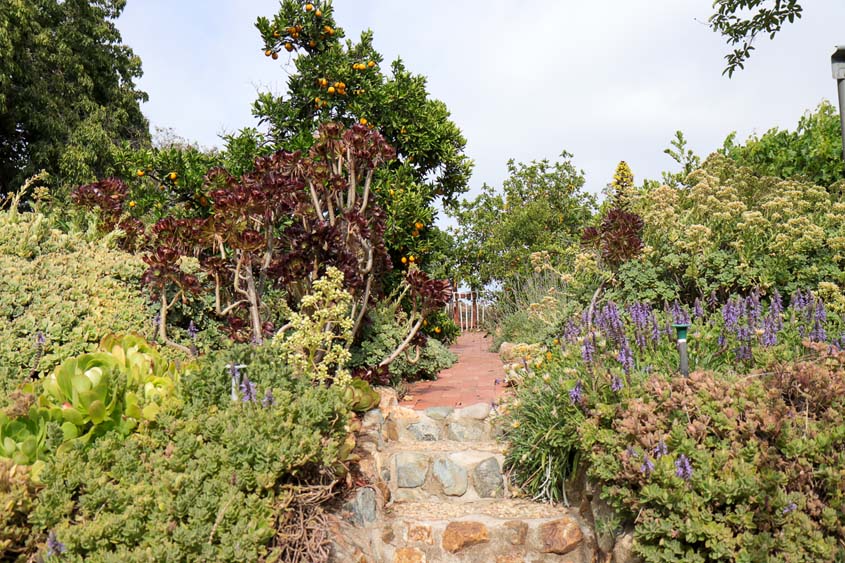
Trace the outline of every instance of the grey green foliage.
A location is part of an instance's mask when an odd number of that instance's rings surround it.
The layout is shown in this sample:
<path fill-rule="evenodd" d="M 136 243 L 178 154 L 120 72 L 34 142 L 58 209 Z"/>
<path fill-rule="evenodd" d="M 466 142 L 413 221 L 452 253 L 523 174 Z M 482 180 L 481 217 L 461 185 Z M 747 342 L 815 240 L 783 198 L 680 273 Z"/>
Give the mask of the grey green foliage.
<path fill-rule="evenodd" d="M 408 333 L 401 325 L 403 314 L 396 316 L 392 307 L 382 305 L 370 310 L 370 324 L 364 328 L 361 343 L 352 350 L 351 367 L 371 367 L 377 365 L 398 347 Z M 458 359 L 445 345 L 433 338 L 426 338 L 424 344 L 411 346 L 405 353 L 399 355 L 389 366 L 390 382 L 397 385 L 400 381 L 413 381 L 419 379 L 432 379 L 442 370 L 449 367 Z"/>
<path fill-rule="evenodd" d="M 140 279 L 145 267 L 140 259 L 111 247 L 108 240 L 89 242 L 83 234 L 66 234 L 55 229 L 51 221 L 41 213 L 0 212 L 0 310 L 0 387 L 2 396 L 31 374 L 43 375 L 67 358 L 94 349 L 107 333 L 143 331 L 149 325 L 152 314 L 140 286 Z M 44 335 L 44 344 L 38 344 L 38 334 Z"/>

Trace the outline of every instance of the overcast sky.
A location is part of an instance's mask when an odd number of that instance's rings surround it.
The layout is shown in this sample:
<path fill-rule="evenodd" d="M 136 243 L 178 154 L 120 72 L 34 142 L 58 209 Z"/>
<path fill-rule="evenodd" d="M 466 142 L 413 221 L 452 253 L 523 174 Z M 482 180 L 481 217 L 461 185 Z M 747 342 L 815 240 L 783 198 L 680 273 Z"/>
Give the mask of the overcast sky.
<path fill-rule="evenodd" d="M 628 160 L 638 180 L 657 177 L 674 164 L 663 152 L 677 129 L 683 130 L 695 151 L 705 155 L 720 146 L 726 135 L 735 129 L 741 139 L 774 126 L 793 128 L 801 114 L 825 99 L 835 100 L 836 89 L 830 68 L 830 56 L 835 44 L 845 44 L 845 2 L 838 0 L 805 1 L 805 16 L 771 41 L 762 37 L 748 66 L 730 79 L 721 75 L 727 46 L 706 25 L 713 0 L 537 0 L 532 2 L 493 0 L 334 0 L 337 22 L 352 38 L 368 27 L 375 32 L 375 46 L 388 62 L 401 55 L 410 70 L 428 76 L 430 95 L 445 102 L 468 141 L 467 152 L 477 165 L 470 183 L 475 194 L 483 183 L 499 186 L 506 175 L 506 160 L 554 159 L 563 149 L 575 154 L 574 164 L 586 171 L 588 190 L 598 193 L 610 180 L 618 160 Z M 259 89 L 283 93 L 292 65 L 285 55 L 276 61 L 265 58 L 254 22 L 258 15 L 270 16 L 278 10 L 279 0 L 130 0 L 118 24 L 125 40 L 142 59 L 145 73 L 139 84 L 151 97 L 143 109 L 153 126 L 172 127 L 177 134 L 206 146 L 220 145 L 218 134 L 256 124 L 250 109 Z"/>

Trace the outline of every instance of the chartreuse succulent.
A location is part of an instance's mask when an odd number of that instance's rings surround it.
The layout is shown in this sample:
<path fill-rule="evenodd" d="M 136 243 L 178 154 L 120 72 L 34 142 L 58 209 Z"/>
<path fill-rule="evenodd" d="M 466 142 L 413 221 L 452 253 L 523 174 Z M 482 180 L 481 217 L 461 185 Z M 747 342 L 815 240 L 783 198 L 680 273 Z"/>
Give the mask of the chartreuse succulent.
<path fill-rule="evenodd" d="M 74 441 L 86 443 L 105 432 L 114 431 L 125 437 L 142 421 L 154 422 L 163 408 L 178 407 L 179 401 L 176 392 L 179 372 L 175 363 L 164 360 L 155 349 L 139 335 L 110 336 L 103 338 L 98 351 L 67 359 L 37 386 L 30 384 L 28 390 L 38 395 L 37 401 L 29 407 L 26 415 L 12 416 L 4 413 L 0 414 L 0 457 L 9 458 L 20 464 L 31 464 L 43 457 L 48 424 L 54 423 L 60 426 L 64 444 Z"/>

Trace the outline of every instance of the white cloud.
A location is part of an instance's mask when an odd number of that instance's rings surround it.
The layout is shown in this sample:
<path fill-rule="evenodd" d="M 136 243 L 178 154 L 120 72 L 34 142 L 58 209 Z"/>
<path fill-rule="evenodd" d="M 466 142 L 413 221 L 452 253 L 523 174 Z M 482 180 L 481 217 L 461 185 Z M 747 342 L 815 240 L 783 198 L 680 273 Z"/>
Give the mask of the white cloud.
<path fill-rule="evenodd" d="M 498 186 L 505 177 L 507 158 L 527 160 L 556 157 L 564 148 L 576 154 L 575 164 L 587 171 L 589 189 L 597 192 L 606 184 L 620 158 L 629 161 L 638 177 L 656 177 L 673 164 L 662 152 L 678 128 L 683 130 L 696 151 L 705 153 L 718 147 L 726 135 L 735 129 L 741 138 L 774 126 L 792 127 L 804 111 L 835 95 L 835 84 L 830 76 L 829 59 L 834 44 L 845 43 L 840 22 L 845 21 L 845 4 L 830 1 L 807 4 L 805 16 L 771 42 L 762 37 L 747 69 L 729 79 L 721 75 L 726 45 L 704 23 L 710 12 L 711 0 L 604 0 L 585 2 L 542 0 L 528 3 L 499 0 L 430 1 L 334 0 L 337 20 L 353 38 L 366 28 L 374 29 L 376 47 L 390 60 L 401 55 L 412 71 L 428 76 L 431 94 L 445 101 L 468 140 L 468 153 L 478 163 L 472 180 L 473 194 L 485 182 Z M 286 79 L 283 66 L 260 55 L 261 43 L 253 24 L 258 15 L 270 16 L 279 8 L 277 0 L 131 0 L 119 24 L 125 39 L 143 59 L 145 75 L 141 83 L 152 99 L 144 109 L 155 125 L 174 127 L 179 134 L 211 146 L 220 132 L 254 124 L 250 111 L 257 86 L 282 92 Z"/>

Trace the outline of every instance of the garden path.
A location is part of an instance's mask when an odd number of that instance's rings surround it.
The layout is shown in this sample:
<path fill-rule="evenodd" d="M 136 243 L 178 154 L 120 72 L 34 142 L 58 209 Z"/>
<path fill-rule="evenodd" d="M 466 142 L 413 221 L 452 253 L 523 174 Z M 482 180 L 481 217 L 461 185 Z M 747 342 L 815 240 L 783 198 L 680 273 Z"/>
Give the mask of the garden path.
<path fill-rule="evenodd" d="M 461 407 L 483 402 L 488 404 L 497 403 L 506 390 L 503 381 L 503 365 L 498 355 L 490 351 L 491 339 L 480 332 L 463 332 L 450 350 L 460 358 L 452 367 L 442 371 L 434 381 L 420 381 L 408 385 L 407 392 L 400 405 L 420 410 L 438 406 Z"/>

